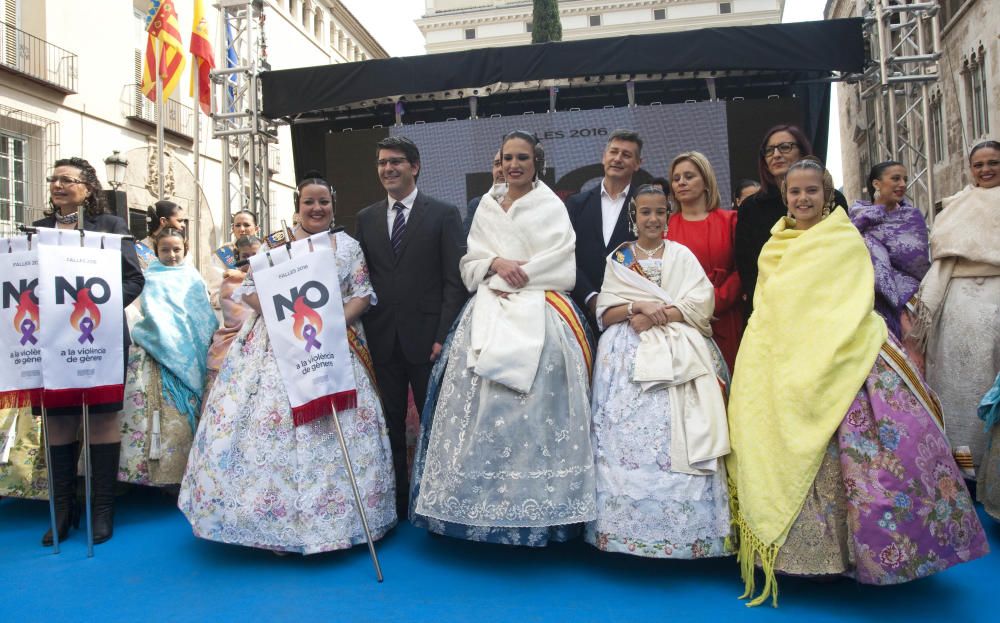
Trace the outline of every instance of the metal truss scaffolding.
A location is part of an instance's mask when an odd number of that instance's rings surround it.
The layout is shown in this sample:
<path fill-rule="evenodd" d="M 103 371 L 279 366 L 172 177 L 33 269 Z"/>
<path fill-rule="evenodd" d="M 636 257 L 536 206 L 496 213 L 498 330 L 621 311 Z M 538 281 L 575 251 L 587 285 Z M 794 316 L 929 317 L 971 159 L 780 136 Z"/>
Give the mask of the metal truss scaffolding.
<path fill-rule="evenodd" d="M 873 163 L 891 159 L 903 163 L 909 174 L 908 196 L 923 210 L 930 226 L 933 221 L 936 196 L 931 164 L 931 155 L 930 86 L 938 80 L 940 52 L 939 5 L 936 1 L 888 0 L 866 0 L 866 38 L 870 46 L 872 63 L 860 78 L 861 95 L 875 119 L 869 121 L 869 149 Z"/>
<path fill-rule="evenodd" d="M 271 223 L 269 184 L 268 145 L 277 142 L 276 128 L 261 116 L 260 72 L 270 69 L 266 59 L 266 44 L 263 27 L 264 17 L 262 0 L 220 0 L 216 5 L 221 12 L 219 41 L 227 42 L 226 66 L 212 71 L 212 137 L 222 139 L 223 195 L 223 232 L 229 232 L 233 212 L 245 209 L 254 213 L 264 232 L 270 231 Z"/>

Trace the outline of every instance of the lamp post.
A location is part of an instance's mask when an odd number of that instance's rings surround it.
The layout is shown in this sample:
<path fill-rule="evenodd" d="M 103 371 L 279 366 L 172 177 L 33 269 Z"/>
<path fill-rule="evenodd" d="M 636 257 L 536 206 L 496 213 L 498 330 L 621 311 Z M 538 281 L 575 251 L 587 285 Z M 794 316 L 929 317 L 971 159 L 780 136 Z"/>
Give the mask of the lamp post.
<path fill-rule="evenodd" d="M 124 184 L 128 161 L 121 156 L 118 150 L 114 150 L 112 155 L 104 159 L 108 182 L 112 190 L 105 191 L 109 209 L 113 213 L 129 222 L 126 191 L 119 190 Z"/>

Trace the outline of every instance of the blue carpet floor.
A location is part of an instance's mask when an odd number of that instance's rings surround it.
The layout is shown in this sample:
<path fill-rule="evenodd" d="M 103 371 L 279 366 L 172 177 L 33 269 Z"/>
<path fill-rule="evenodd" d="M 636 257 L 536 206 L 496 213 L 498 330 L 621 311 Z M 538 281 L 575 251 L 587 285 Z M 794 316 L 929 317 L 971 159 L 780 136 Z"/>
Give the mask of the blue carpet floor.
<path fill-rule="evenodd" d="M 896 587 L 861 586 L 847 579 L 824 583 L 791 578 L 780 579 L 780 607 L 747 608 L 736 597 L 743 591 L 734 559 L 699 561 L 658 561 L 599 552 L 579 541 L 537 550 L 471 543 L 431 536 L 405 522 L 377 544 L 386 582 L 377 585 L 366 547 L 320 555 L 276 557 L 271 553 L 195 539 L 171 497 L 153 490 L 135 489 L 119 500 L 114 539 L 95 548 L 96 556 L 87 560 L 84 532 L 73 531 L 58 557 L 38 543 L 49 517 L 47 503 L 0 499 L 0 622 L 21 623 L 36 621 L 111 622 L 126 621 L 306 621 L 330 618 L 345 622 L 505 622 L 674 621 L 686 623 L 725 620 L 783 621 L 857 621 L 995 620 L 1000 579 L 1000 525 L 981 514 L 994 553 L 927 579 Z"/>

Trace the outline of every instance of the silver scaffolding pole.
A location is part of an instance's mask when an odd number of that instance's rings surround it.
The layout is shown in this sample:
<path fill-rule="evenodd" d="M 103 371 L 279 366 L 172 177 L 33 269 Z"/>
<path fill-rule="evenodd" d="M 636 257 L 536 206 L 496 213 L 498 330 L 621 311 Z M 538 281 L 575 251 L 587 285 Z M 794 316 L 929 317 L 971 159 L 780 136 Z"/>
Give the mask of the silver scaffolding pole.
<path fill-rule="evenodd" d="M 220 41 L 226 41 L 225 62 L 210 73 L 214 88 L 222 88 L 222 97 L 213 97 L 212 136 L 223 141 L 223 227 L 226 232 L 231 228 L 231 215 L 238 210 L 247 209 L 254 213 L 264 231 L 272 230 L 269 186 L 268 145 L 277 142 L 276 127 L 260 115 L 261 100 L 259 74 L 268 69 L 263 26 L 263 0 L 221 0 L 215 5 L 220 11 Z"/>
<path fill-rule="evenodd" d="M 940 47 L 938 14 L 940 10 L 938 1 L 913 2 L 904 4 L 891 0 L 868 0 L 866 11 L 866 36 L 871 44 L 874 65 L 860 78 L 861 97 L 872 104 L 875 112 L 874 131 L 869 130 L 868 142 L 872 149 L 873 162 L 883 159 L 892 159 L 903 163 L 909 174 L 908 195 L 924 214 L 929 225 L 933 224 L 936 196 L 933 175 L 933 146 L 931 142 L 931 123 L 930 88 L 939 78 Z"/>

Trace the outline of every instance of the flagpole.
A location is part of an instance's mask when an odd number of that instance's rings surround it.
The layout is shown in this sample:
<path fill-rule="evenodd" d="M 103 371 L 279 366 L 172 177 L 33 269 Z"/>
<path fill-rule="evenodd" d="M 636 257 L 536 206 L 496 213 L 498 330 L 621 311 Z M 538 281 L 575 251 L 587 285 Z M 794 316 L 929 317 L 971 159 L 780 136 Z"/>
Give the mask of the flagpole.
<path fill-rule="evenodd" d="M 201 103 L 200 78 L 200 62 L 197 57 L 192 57 L 192 68 L 194 83 L 195 100 L 194 105 L 194 148 L 193 161 L 195 181 L 194 188 L 194 214 L 195 220 L 194 227 L 195 241 L 194 239 L 195 267 L 201 269 L 201 226 L 202 220 L 201 216 L 200 187 L 200 169 L 199 165 L 200 155 L 200 125 Z"/>
<path fill-rule="evenodd" d="M 165 200 L 164 191 L 165 185 L 164 175 L 164 126 L 163 122 L 164 114 L 163 88 L 161 72 L 164 54 L 164 45 L 161 41 L 158 46 L 156 74 L 157 123 L 157 154 L 158 176 L 158 200 Z"/>

